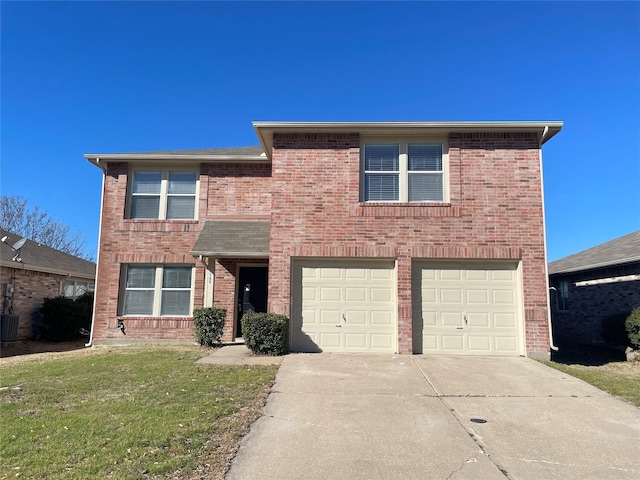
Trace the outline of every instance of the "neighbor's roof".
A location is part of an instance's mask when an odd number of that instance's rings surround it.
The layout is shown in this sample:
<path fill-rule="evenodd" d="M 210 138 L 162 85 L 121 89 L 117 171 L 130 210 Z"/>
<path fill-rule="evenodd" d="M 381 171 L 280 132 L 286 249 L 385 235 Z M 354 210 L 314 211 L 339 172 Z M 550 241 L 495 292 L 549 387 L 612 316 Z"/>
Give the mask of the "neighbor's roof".
<path fill-rule="evenodd" d="M 23 262 L 17 262 L 12 260 L 16 253 L 11 247 L 23 237 L 0 228 L 0 237 L 8 236 L 5 242 L 0 242 L 0 264 L 6 267 L 51 273 L 87 279 L 95 279 L 96 269 L 95 263 L 77 257 L 27 239 L 25 244 L 19 249 L 19 255 Z"/>
<path fill-rule="evenodd" d="M 269 250 L 270 222 L 266 221 L 207 221 L 204 226 L 190 254 L 221 258 L 237 257 L 242 258 L 268 258 Z"/>
<path fill-rule="evenodd" d="M 629 263 L 636 261 L 640 261 L 640 230 L 591 248 L 568 256 L 550 263 L 549 266 L 549 274 L 567 273 Z"/>

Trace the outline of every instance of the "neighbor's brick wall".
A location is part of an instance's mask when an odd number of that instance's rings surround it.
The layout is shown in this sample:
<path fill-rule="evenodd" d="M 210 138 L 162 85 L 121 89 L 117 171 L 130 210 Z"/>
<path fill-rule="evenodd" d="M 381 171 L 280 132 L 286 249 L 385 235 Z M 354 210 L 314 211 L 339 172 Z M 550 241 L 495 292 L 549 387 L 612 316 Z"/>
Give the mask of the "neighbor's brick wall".
<path fill-rule="evenodd" d="M 190 264 L 196 267 L 194 308 L 202 308 L 206 265 L 189 255 L 206 219 L 223 218 L 237 219 L 251 215 L 263 216 L 268 212 L 270 166 L 259 164 L 245 165 L 241 168 L 232 164 L 202 165 L 200 169 L 200 186 L 198 202 L 198 220 L 130 220 L 125 218 L 129 164 L 125 162 L 108 163 L 105 181 L 96 290 L 96 306 L 94 326 L 94 338 L 97 343 L 148 341 L 193 341 L 193 323 L 191 318 L 177 317 L 119 317 L 118 312 L 120 277 L 123 264 L 132 263 L 171 264 Z M 117 323 L 120 318 L 125 322 L 126 336 L 117 329 Z M 224 190 L 225 181 L 232 185 L 229 192 Z"/>
<path fill-rule="evenodd" d="M 290 315 L 290 262 L 294 256 L 397 258 L 399 353 L 412 353 L 411 258 L 464 259 L 508 258 L 522 260 L 527 352 L 543 353 L 549 352 L 542 201 L 538 141 L 534 133 L 449 134 L 450 204 L 371 205 L 359 202 L 360 163 L 358 134 L 274 134 L 269 285 L 269 310 Z"/>
<path fill-rule="evenodd" d="M 569 284 L 568 311 L 559 311 L 555 302 L 551 303 L 553 332 L 558 344 L 566 342 L 583 343 L 599 343 L 609 341 L 603 334 L 604 329 L 608 327 L 607 319 L 613 315 L 627 313 L 640 306 L 640 280 L 583 286 L 575 286 L 576 282 L 636 274 L 640 274 L 640 262 L 626 265 L 561 275 L 551 275 L 550 284 L 559 290 L 560 281 L 567 280 Z"/>
<path fill-rule="evenodd" d="M 13 314 L 19 316 L 17 339 L 38 338 L 38 326 L 41 321 L 41 308 L 45 298 L 53 298 L 61 294 L 61 283 L 66 277 L 59 275 L 22 269 L 15 269 L 7 267 L 1 267 L 0 288 L 9 283 L 13 282 L 15 289 L 13 300 Z M 8 313 L 8 305 L 4 297 L 2 297 L 2 311 Z M 0 289 L 0 295 L 4 292 Z M 15 279 L 13 277 L 15 271 Z"/>

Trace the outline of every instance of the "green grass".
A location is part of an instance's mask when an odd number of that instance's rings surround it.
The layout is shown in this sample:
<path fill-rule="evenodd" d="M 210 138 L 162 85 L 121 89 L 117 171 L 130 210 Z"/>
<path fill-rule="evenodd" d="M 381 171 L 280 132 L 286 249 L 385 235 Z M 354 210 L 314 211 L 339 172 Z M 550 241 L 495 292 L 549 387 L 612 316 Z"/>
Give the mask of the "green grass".
<path fill-rule="evenodd" d="M 220 445 L 214 439 L 226 438 L 239 439 L 246 427 L 232 418 L 244 407 L 254 405 L 274 378 L 277 367 L 220 367 L 194 364 L 196 359 L 208 353 L 200 347 L 139 348 L 99 349 L 42 360 L 0 364 L 0 384 L 4 387 L 20 386 L 21 390 L 0 390 L 0 414 L 3 422 L 0 431 L 0 478 L 63 478 L 68 479 L 102 477 L 125 479 L 145 478 L 177 471 L 190 472 L 204 463 L 225 462 L 215 458 Z"/>
<path fill-rule="evenodd" d="M 567 365 L 548 361 L 543 362 L 554 368 L 570 375 L 578 378 L 598 388 L 624 400 L 636 406 L 640 407 L 640 362 L 613 362 L 600 366 L 593 366 Z"/>

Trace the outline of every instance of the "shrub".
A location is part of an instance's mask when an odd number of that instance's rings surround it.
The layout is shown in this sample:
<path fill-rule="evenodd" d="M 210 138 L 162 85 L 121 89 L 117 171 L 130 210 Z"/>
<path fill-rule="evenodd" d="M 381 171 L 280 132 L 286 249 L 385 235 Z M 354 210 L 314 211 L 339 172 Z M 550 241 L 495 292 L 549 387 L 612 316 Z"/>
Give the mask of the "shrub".
<path fill-rule="evenodd" d="M 212 347 L 221 345 L 221 341 L 227 310 L 225 309 L 212 307 L 210 308 L 194 309 L 193 315 L 193 319 L 195 326 L 195 339 L 201 346 Z"/>
<path fill-rule="evenodd" d="M 636 349 L 640 349 L 640 307 L 635 308 L 627 318 L 625 323 L 629 341 L 632 347 Z"/>
<path fill-rule="evenodd" d="M 288 319 L 285 315 L 270 313 L 263 313 L 249 312 L 243 316 L 241 320 L 243 336 L 247 347 L 256 354 L 274 356 L 286 354 L 288 347 Z"/>
<path fill-rule="evenodd" d="M 626 320 L 630 313 L 628 310 L 623 312 L 607 316 L 602 323 L 602 338 L 609 343 L 619 345 L 626 345 L 628 342 L 628 337 L 625 325 Z"/>
<path fill-rule="evenodd" d="M 51 298 L 45 298 L 43 302 L 42 311 L 41 335 L 44 340 L 54 342 L 75 340 L 82 337 L 80 329 L 89 330 L 91 326 L 91 321 L 93 302 L 93 293 L 86 293 L 75 300 L 62 296 Z"/>

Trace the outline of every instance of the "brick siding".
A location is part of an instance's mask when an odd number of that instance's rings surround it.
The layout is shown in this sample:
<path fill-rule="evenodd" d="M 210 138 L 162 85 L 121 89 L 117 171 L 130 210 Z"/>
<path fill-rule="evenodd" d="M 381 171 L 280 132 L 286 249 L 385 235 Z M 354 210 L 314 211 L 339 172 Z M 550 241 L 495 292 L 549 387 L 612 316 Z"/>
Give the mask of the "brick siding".
<path fill-rule="evenodd" d="M 632 264 L 565 274 L 558 274 L 550 276 L 550 284 L 558 290 L 561 281 L 567 281 L 569 289 L 568 302 L 568 308 L 565 312 L 559 310 L 556 302 L 551 303 L 553 332 L 558 344 L 566 342 L 579 343 L 606 343 L 611 341 L 605 333 L 605 329 L 610 327 L 607 322 L 614 315 L 629 313 L 632 309 L 640 307 L 640 280 L 599 284 L 586 286 L 575 286 L 576 282 L 631 275 L 640 274 L 640 261 Z M 554 290 L 554 297 L 558 294 Z"/>
<path fill-rule="evenodd" d="M 195 308 L 203 306 L 205 265 L 188 255 L 206 219 L 265 217 L 271 219 L 268 302 L 270 311 L 290 315 L 290 278 L 292 257 L 388 258 L 397 260 L 399 353 L 406 354 L 413 352 L 413 324 L 411 304 L 411 262 L 417 258 L 452 259 L 509 259 L 521 261 L 523 279 L 526 349 L 529 353 L 546 354 L 549 350 L 543 219 L 538 139 L 534 133 L 453 133 L 448 136 L 450 197 L 448 204 L 367 204 L 360 201 L 360 138 L 357 133 L 273 134 L 273 164 L 209 164 L 200 167 L 199 221 L 133 221 L 124 219 L 129 166 L 125 163 L 110 163 L 106 174 L 96 298 L 95 340 L 116 340 L 123 335 L 116 329 L 121 265 L 125 263 L 190 263 L 196 267 Z M 124 317 L 129 338 L 182 339 L 194 338 L 190 319 L 144 318 Z M 215 261 L 214 304 L 229 310 L 224 340 L 232 340 L 235 308 L 236 269 L 239 259 Z"/>
<path fill-rule="evenodd" d="M 14 284 L 13 307 L 13 314 L 19 316 L 17 339 L 38 338 L 38 327 L 42 319 L 41 310 L 45 298 L 53 298 L 61 294 L 61 282 L 69 277 L 54 274 L 23 269 L 15 269 L 2 266 L 0 284 L 4 285 L 10 283 Z M 2 301 L 3 312 L 8 310 L 8 301 L 3 296 Z"/>

